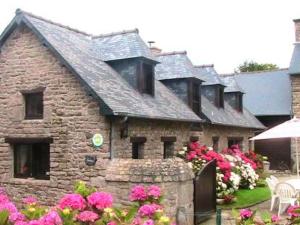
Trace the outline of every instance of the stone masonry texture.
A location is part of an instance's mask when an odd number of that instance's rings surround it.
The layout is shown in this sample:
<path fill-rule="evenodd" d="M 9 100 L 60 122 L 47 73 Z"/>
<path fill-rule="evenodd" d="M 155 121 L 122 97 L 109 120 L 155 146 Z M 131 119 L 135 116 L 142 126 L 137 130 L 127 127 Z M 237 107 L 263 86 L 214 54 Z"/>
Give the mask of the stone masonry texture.
<path fill-rule="evenodd" d="M 75 180 L 82 180 L 94 185 L 102 190 L 112 192 L 117 202 L 125 204 L 131 186 L 139 183 L 150 184 L 155 183 L 161 186 L 166 194 L 167 212 L 174 217 L 178 207 L 183 207 L 192 214 L 193 210 L 193 177 L 189 168 L 179 159 L 163 159 L 163 144 L 160 137 L 176 137 L 175 149 L 179 150 L 189 139 L 190 133 L 190 124 L 186 123 L 149 120 L 143 119 L 128 119 L 128 138 L 120 138 L 120 130 L 122 126 L 122 119 L 113 119 L 105 117 L 100 114 L 100 106 L 97 101 L 93 99 L 79 82 L 51 53 L 28 28 L 20 26 L 14 31 L 1 49 L 0 58 L 0 118 L 1 122 L 0 133 L 0 185 L 6 187 L 10 195 L 18 202 L 24 196 L 32 195 L 37 196 L 42 203 L 50 205 L 55 203 L 63 194 L 71 191 Z M 50 146 L 50 180 L 19 179 L 13 177 L 13 145 L 5 142 L 5 137 L 22 138 L 33 138 L 50 137 L 54 139 Z M 22 92 L 34 90 L 38 88 L 44 88 L 44 115 L 42 120 L 24 120 L 24 100 Z M 144 148 L 145 154 L 145 160 L 131 160 L 131 148 L 130 137 L 145 137 L 147 141 Z M 101 149 L 95 150 L 91 143 L 91 139 L 94 133 L 101 133 L 104 138 L 104 143 Z M 95 166 L 87 166 L 84 161 L 85 155 L 95 155 L 98 159 Z M 110 148 L 114 159 L 110 159 Z"/>

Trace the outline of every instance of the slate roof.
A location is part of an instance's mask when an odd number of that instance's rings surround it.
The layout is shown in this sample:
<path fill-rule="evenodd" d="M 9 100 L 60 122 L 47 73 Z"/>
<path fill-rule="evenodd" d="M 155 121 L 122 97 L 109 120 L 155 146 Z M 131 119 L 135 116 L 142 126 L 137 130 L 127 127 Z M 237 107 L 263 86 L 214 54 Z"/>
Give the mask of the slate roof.
<path fill-rule="evenodd" d="M 294 46 L 295 44 L 294 48 L 290 64 L 288 73 L 292 75 L 296 74 L 300 74 L 300 62 L 299 64 L 300 60 L 300 43 L 295 43 Z"/>
<path fill-rule="evenodd" d="M 214 68 L 214 65 L 212 64 L 210 65 L 202 65 L 194 66 L 194 67 L 196 71 L 198 76 L 201 77 L 205 82 L 201 85 L 217 85 L 217 84 L 225 86 L 225 85 Z"/>
<path fill-rule="evenodd" d="M 169 53 L 165 53 L 159 54 L 157 58 L 161 63 L 156 66 L 156 78 L 160 80 L 173 79 L 187 78 L 191 77 L 207 81 L 210 85 L 215 84 L 224 85 L 223 81 L 220 78 L 211 65 L 199 66 L 195 67 L 190 60 L 185 52 L 173 52 Z M 224 109 L 215 107 L 206 97 L 202 96 L 202 111 L 205 117 L 213 124 L 217 124 L 221 125 L 242 127 L 262 129 L 265 127 L 246 109 L 243 110 L 243 114 L 238 112 L 225 102 L 224 105 Z M 205 80 L 205 77 L 209 77 L 209 79 Z M 207 70 L 203 68 L 209 68 Z"/>
<path fill-rule="evenodd" d="M 243 112 L 242 113 L 238 112 L 234 109 L 225 101 L 224 104 L 224 108 L 218 108 L 207 99 L 206 97 L 202 96 L 202 111 L 203 113 L 210 121 L 213 124 L 232 126 L 238 127 L 249 128 L 264 129 L 265 127 L 257 120 L 255 116 L 249 112 L 246 108 L 243 108 Z"/>
<path fill-rule="evenodd" d="M 225 93 L 236 92 L 238 92 L 245 93 L 243 89 L 239 86 L 234 76 L 229 76 L 225 77 L 222 77 L 221 79 L 226 86 L 224 90 Z"/>
<path fill-rule="evenodd" d="M 155 73 L 156 79 L 161 80 L 171 79 L 182 78 L 196 78 L 202 80 L 202 79 L 197 73 L 192 63 L 188 57 L 186 51 L 179 51 L 177 52 L 161 53 L 157 55 L 157 60 L 161 63 L 155 66 Z"/>
<path fill-rule="evenodd" d="M 253 114 L 257 116 L 287 115 L 291 115 L 292 109 L 291 111 L 292 105 L 291 83 L 288 72 L 288 69 L 281 69 L 279 70 L 270 71 L 254 72 L 235 74 L 225 75 L 228 76 L 234 76 L 234 77 L 238 84 L 245 92 L 244 98 L 243 102 L 246 108 Z"/>
<path fill-rule="evenodd" d="M 155 81 L 155 97 L 141 94 L 130 86 L 118 73 L 102 60 L 103 55 L 99 55 L 95 49 L 100 45 L 95 43 L 91 35 L 44 19 L 22 11 L 17 10 L 16 16 L 0 36 L 0 49 L 3 44 L 9 35 L 20 22 L 24 22 L 53 53 L 79 80 L 85 87 L 101 104 L 100 109 L 104 115 L 116 115 L 136 117 L 181 121 L 201 121 L 197 115 L 192 112 L 189 108 L 163 85 L 159 81 Z"/>
<path fill-rule="evenodd" d="M 103 61 L 109 61 L 113 60 L 133 58 L 138 57 L 142 57 L 147 58 L 151 60 L 156 61 L 155 57 L 152 54 L 149 48 L 144 41 L 140 37 L 138 29 L 122 31 L 121 32 L 106 34 L 93 37 L 93 39 L 97 46 L 98 47 L 94 49 Z"/>

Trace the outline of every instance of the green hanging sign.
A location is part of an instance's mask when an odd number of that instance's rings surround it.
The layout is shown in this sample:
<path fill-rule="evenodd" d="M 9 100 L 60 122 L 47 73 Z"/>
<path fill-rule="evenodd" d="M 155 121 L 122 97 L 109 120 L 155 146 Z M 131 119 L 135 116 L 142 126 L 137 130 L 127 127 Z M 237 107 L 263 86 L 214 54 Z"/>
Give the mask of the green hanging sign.
<path fill-rule="evenodd" d="M 98 133 L 99 134 L 94 134 L 92 140 L 92 142 L 95 148 L 96 147 L 98 148 L 102 146 L 103 142 L 103 137 L 102 135 Z"/>

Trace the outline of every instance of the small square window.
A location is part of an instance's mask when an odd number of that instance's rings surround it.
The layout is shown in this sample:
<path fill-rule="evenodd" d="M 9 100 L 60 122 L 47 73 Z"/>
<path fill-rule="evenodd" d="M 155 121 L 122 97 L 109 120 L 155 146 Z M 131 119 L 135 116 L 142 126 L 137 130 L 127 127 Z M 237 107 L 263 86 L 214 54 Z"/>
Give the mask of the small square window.
<path fill-rule="evenodd" d="M 22 95 L 24 95 L 25 105 L 25 119 L 42 119 L 43 117 L 43 92 L 39 92 L 37 93 L 26 93 Z"/>
<path fill-rule="evenodd" d="M 163 155 L 164 159 L 169 158 L 175 157 L 174 156 L 175 147 L 174 142 L 171 142 L 167 141 L 162 143 L 164 143 L 164 150 Z"/>
<path fill-rule="evenodd" d="M 143 151 L 144 147 L 144 143 L 138 142 L 133 142 L 132 145 L 132 159 L 143 159 L 144 157 Z"/>
<path fill-rule="evenodd" d="M 32 178 L 45 180 L 49 180 L 50 178 L 49 174 L 50 170 L 50 150 L 49 143 L 36 143 L 32 144 L 14 144 L 14 177 L 19 178 Z"/>

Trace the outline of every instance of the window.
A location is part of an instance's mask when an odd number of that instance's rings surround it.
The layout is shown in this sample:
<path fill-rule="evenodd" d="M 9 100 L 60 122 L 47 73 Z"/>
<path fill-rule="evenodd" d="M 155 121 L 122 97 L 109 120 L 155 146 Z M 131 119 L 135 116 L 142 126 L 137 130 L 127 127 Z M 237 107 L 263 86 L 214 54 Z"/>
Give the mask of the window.
<path fill-rule="evenodd" d="M 229 137 L 228 140 L 228 147 L 231 147 L 233 145 L 239 145 L 240 149 L 243 150 L 243 138 L 241 137 Z"/>
<path fill-rule="evenodd" d="M 200 84 L 192 81 L 193 80 L 190 80 L 189 90 L 189 104 L 192 110 L 198 115 L 200 115 L 201 110 L 201 106 L 200 89 Z"/>
<path fill-rule="evenodd" d="M 154 95 L 154 72 L 153 65 L 144 63 L 141 63 L 142 67 L 141 69 L 141 73 L 139 79 L 139 89 L 141 93 L 145 93 L 150 95 Z"/>
<path fill-rule="evenodd" d="M 175 149 L 175 147 L 176 137 L 162 137 L 161 140 L 163 143 L 163 158 L 165 158 L 163 159 L 170 158 L 174 157 Z"/>
<path fill-rule="evenodd" d="M 43 92 L 39 92 L 37 93 L 24 93 L 25 107 L 25 119 L 42 119 L 43 117 Z"/>
<path fill-rule="evenodd" d="M 216 88 L 215 101 L 215 105 L 219 108 L 224 108 L 224 88 L 220 86 L 217 86 Z"/>
<path fill-rule="evenodd" d="M 49 180 L 50 178 L 49 174 L 50 170 L 50 152 L 49 143 L 43 143 L 25 144 L 19 143 L 14 145 L 14 177 L 19 178 L 33 178 L 38 179 Z"/>
<path fill-rule="evenodd" d="M 132 137 L 130 141 L 131 141 L 132 145 L 132 159 L 143 159 L 144 157 L 144 143 L 146 142 L 146 138 L 144 137 Z"/>
<path fill-rule="evenodd" d="M 192 108 L 194 112 L 198 115 L 199 115 L 201 110 L 200 107 L 200 97 L 199 92 L 200 90 L 199 86 L 201 85 L 194 83 L 192 85 L 193 88 L 192 89 L 193 94 L 191 95 L 193 95 L 192 100 Z"/>
<path fill-rule="evenodd" d="M 241 93 L 237 93 L 237 110 L 240 112 L 244 111 L 243 110 L 243 94 Z"/>
<path fill-rule="evenodd" d="M 212 143 L 213 143 L 212 147 L 214 151 L 218 152 L 219 150 L 219 137 L 212 137 Z"/>

